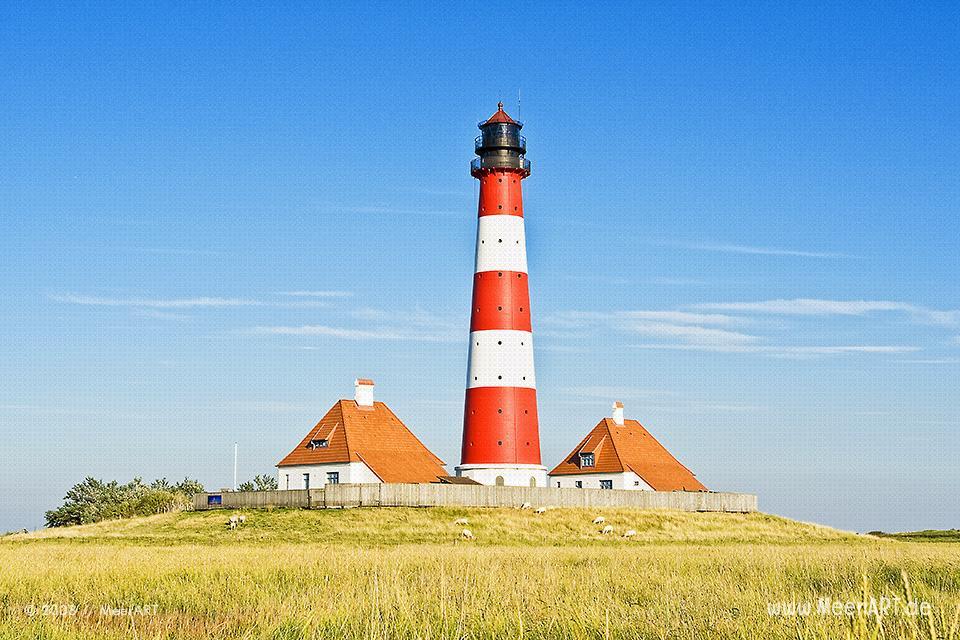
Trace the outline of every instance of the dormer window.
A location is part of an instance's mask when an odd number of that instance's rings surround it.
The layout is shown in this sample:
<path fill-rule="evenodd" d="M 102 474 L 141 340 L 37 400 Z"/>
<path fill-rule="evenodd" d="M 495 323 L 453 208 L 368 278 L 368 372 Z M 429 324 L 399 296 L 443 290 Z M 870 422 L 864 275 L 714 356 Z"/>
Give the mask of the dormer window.
<path fill-rule="evenodd" d="M 594 467 L 594 453 L 580 453 L 580 467 Z"/>
<path fill-rule="evenodd" d="M 328 445 L 328 440 L 324 439 L 313 439 L 309 442 L 308 447 L 309 449 L 326 448 Z"/>

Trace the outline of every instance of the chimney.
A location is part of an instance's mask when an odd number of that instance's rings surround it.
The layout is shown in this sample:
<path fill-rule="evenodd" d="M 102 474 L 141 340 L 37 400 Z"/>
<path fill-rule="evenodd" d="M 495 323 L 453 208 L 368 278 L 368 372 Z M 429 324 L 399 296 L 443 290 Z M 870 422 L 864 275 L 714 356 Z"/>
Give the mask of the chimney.
<path fill-rule="evenodd" d="M 624 425 L 624 404 L 620 401 L 618 401 L 613 404 L 613 409 L 612 418 L 616 425 Z"/>
<path fill-rule="evenodd" d="M 355 379 L 355 400 L 358 406 L 363 407 L 372 407 L 374 404 L 374 398 L 373 394 L 374 382 L 369 379 Z"/>

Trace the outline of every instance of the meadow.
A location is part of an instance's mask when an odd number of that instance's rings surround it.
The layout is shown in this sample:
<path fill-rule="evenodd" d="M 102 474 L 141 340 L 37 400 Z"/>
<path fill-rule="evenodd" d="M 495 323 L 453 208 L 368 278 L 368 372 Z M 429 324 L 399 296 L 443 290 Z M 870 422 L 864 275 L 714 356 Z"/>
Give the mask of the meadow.
<path fill-rule="evenodd" d="M 224 526 L 229 512 L 184 512 L 8 536 L 0 540 L 0 638 L 425 638 L 960 638 L 960 543 L 898 540 L 856 535 L 762 514 L 690 513 L 609 509 L 602 513 L 617 532 L 605 537 L 591 521 L 598 512 L 573 509 L 554 509 L 542 515 L 511 509 L 390 509 L 247 511 L 247 523 L 234 532 Z M 468 517 L 475 540 L 461 540 L 454 519 Z M 826 600 L 831 607 L 866 601 L 868 609 L 817 612 Z M 626 528 L 638 531 L 632 540 L 619 536 Z"/>

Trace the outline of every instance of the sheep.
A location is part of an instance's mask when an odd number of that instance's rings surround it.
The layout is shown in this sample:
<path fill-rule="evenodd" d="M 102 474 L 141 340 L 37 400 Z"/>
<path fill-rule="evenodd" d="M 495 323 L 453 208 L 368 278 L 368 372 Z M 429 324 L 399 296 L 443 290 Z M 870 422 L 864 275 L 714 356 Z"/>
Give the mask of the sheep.
<path fill-rule="evenodd" d="M 228 521 L 227 525 L 230 530 L 234 530 L 237 529 L 238 525 L 238 521 L 236 519 L 232 518 Z"/>
<path fill-rule="evenodd" d="M 524 510 L 532 508 L 532 505 L 528 502 L 523 502 L 519 507 L 520 510 Z"/>
<path fill-rule="evenodd" d="M 614 529 L 612 525 L 607 525 L 603 527 L 603 529 L 599 532 L 602 534 L 608 534 L 613 533 Z"/>
<path fill-rule="evenodd" d="M 541 515 L 545 513 L 548 509 L 547 507 L 540 507 L 535 510 L 536 515 Z"/>
<path fill-rule="evenodd" d="M 460 535 L 462 539 L 469 540 L 473 540 L 474 538 L 474 534 L 468 529 L 463 529 Z"/>
<path fill-rule="evenodd" d="M 592 520 L 593 524 L 597 525 L 605 523 L 605 519 L 603 516 L 599 516 Z"/>
<path fill-rule="evenodd" d="M 238 519 L 239 525 L 241 525 L 245 524 L 246 520 L 246 516 L 244 515 L 240 515 Z"/>
<path fill-rule="evenodd" d="M 623 535 L 624 538 L 630 538 L 634 537 L 637 533 L 636 530 L 631 529 L 626 531 Z"/>
<path fill-rule="evenodd" d="M 459 518 L 453 523 L 457 526 L 464 526 L 468 525 L 468 519 L 464 517 L 465 518 Z"/>

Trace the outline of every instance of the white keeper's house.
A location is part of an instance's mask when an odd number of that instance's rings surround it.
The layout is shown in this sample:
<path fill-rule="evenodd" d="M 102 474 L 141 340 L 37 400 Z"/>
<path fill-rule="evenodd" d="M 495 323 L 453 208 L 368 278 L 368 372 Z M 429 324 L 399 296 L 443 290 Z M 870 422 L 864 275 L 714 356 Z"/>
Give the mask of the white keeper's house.
<path fill-rule="evenodd" d="M 279 489 L 318 488 L 331 483 L 431 483 L 449 481 L 441 459 L 432 453 L 383 402 L 374 401 L 372 379 L 357 379 L 355 383 L 355 398 L 339 400 L 307 434 L 299 444 L 277 464 Z"/>
<path fill-rule="evenodd" d="M 615 402 L 612 417 L 602 419 L 562 462 L 549 473 L 550 486 L 557 487 L 641 490 L 654 491 L 707 491 L 706 487 L 636 420 L 625 420 L 623 403 Z"/>

